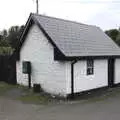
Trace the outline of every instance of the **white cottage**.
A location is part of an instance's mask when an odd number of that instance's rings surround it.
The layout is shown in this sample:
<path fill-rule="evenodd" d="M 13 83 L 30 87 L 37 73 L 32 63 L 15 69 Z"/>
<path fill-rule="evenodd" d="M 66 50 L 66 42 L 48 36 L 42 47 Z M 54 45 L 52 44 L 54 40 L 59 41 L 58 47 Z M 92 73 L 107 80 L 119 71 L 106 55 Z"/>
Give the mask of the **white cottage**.
<path fill-rule="evenodd" d="M 19 45 L 16 51 L 20 54 L 16 63 L 17 73 L 17 84 L 28 85 L 40 84 L 43 90 L 48 93 L 63 96 L 67 96 L 67 95 L 81 92 L 114 85 L 120 83 L 120 49 L 101 29 L 95 26 L 87 25 L 79 23 L 61 19 L 49 17 L 41 15 L 31 14 L 26 24 L 25 29 L 20 39 Z M 24 67 L 25 63 L 31 64 L 31 73 L 28 80 L 28 75 L 24 73 Z"/>

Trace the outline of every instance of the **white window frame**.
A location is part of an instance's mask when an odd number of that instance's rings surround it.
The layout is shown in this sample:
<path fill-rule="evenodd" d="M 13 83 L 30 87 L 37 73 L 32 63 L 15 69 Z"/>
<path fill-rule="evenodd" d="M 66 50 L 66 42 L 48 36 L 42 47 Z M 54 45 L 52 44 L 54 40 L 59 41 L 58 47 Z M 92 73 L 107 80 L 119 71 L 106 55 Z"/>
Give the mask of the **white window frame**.
<path fill-rule="evenodd" d="M 88 59 L 87 62 L 87 75 L 93 75 L 94 73 L 94 60 L 92 59 Z"/>

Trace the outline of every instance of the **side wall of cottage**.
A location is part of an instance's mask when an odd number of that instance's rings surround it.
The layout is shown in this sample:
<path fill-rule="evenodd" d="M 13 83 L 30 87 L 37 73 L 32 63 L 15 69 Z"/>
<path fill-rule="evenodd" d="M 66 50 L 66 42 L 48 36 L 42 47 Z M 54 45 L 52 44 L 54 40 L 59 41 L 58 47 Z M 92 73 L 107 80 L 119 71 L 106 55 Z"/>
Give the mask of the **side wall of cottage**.
<path fill-rule="evenodd" d="M 81 60 L 74 64 L 74 92 L 77 93 L 89 90 L 103 87 L 108 86 L 108 60 L 106 59 L 102 59 L 104 60 L 94 60 L 94 71 L 93 75 L 87 75 L 87 60 Z M 70 94 L 71 92 L 71 80 L 69 80 L 68 82 L 67 80 L 68 90 L 67 88 L 67 93 Z"/>

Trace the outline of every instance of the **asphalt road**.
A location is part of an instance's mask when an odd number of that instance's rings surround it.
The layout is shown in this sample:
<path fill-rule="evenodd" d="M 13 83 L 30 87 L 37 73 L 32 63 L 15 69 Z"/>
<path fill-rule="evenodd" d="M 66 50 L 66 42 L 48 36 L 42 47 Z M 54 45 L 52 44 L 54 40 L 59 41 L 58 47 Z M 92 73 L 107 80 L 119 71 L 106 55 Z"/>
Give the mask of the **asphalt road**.
<path fill-rule="evenodd" d="M 64 103 L 57 105 L 40 105 L 26 104 L 19 101 L 13 100 L 11 100 L 7 98 L 0 98 L 0 120 L 120 120 L 120 94 L 119 96 L 115 96 L 108 99 L 103 100 L 99 101 L 82 102 L 78 101 L 72 102 Z"/>

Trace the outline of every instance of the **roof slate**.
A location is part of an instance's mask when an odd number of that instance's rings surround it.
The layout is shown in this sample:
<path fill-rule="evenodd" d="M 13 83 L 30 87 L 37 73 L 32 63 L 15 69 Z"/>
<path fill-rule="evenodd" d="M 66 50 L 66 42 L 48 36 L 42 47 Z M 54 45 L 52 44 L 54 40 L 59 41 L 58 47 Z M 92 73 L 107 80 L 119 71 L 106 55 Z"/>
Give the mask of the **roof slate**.
<path fill-rule="evenodd" d="M 116 55 L 119 56 L 120 54 L 120 49 L 117 45 L 117 44 L 112 41 L 99 27 L 83 24 L 66 20 L 59 19 L 41 15 L 33 14 L 32 16 L 42 27 L 46 32 L 48 35 L 60 50 L 66 57 L 91 56 L 112 56 Z"/>

